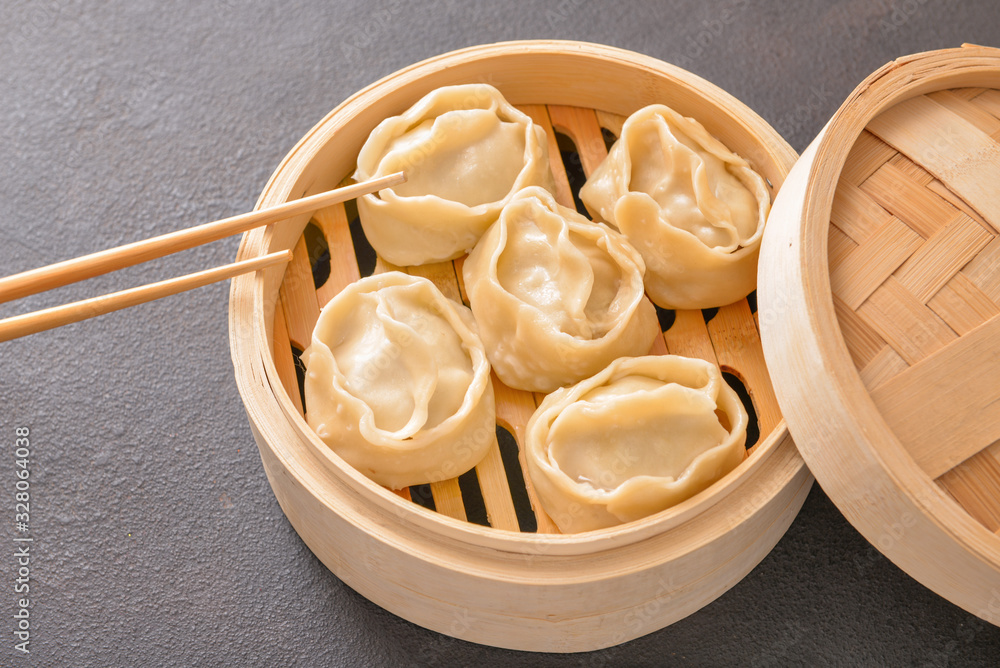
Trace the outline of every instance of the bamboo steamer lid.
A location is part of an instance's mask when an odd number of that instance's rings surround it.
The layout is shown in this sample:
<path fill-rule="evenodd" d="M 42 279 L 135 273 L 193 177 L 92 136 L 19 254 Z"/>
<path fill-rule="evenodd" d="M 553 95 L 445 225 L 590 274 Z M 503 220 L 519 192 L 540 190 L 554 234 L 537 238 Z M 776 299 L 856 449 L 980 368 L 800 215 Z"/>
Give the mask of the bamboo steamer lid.
<path fill-rule="evenodd" d="M 782 409 L 799 450 L 822 487 L 850 521 L 875 547 L 922 584 L 986 621 L 1000 623 L 1000 353 L 1000 50 L 967 45 L 961 48 L 919 54 L 899 59 L 876 71 L 855 90 L 796 164 L 774 205 L 762 249 L 759 282 L 760 318 L 765 354 Z"/>
<path fill-rule="evenodd" d="M 753 303 L 744 300 L 709 313 L 676 311 L 653 349 L 712 359 L 746 386 L 761 433 L 742 464 L 709 489 L 662 513 L 618 527 L 573 535 L 560 535 L 535 500 L 515 443 L 512 457 L 493 450 L 471 475 L 429 486 L 435 510 L 428 509 L 419 490 L 387 491 L 352 469 L 314 434 L 304 420 L 292 349 L 306 347 L 320 306 L 362 273 L 361 229 L 351 224 L 352 210 L 341 205 L 245 235 L 238 256 L 244 258 L 291 247 L 296 257 L 289 266 L 234 279 L 230 299 L 231 346 L 237 381 L 270 484 L 288 519 L 311 550 L 344 582 L 391 612 L 439 632 L 484 644 L 533 651 L 584 651 L 614 645 L 664 627 L 713 601 L 747 574 L 776 544 L 800 508 L 813 482 L 784 425 L 764 362 Z M 334 187 L 352 173 L 357 152 L 372 129 L 384 118 L 401 112 L 434 88 L 455 83 L 489 82 L 546 129 L 561 202 L 572 207 L 572 192 L 555 133 L 568 137 L 586 174 L 598 165 L 625 116 L 650 103 L 664 103 L 698 120 L 766 177 L 774 195 L 797 157 L 779 135 L 750 109 L 708 82 L 657 60 L 615 48 L 573 42 L 531 41 L 475 47 L 437 57 L 392 74 L 345 101 L 300 141 L 274 173 L 257 206 L 265 207 Z M 520 444 L 525 424 L 540 398 L 495 383 L 499 424 Z M 463 300 L 460 272 L 450 263 L 403 269 L 429 277 L 450 297 Z M 331 257 L 329 278 L 318 288 L 310 267 L 310 238 L 325 240 Z M 532 502 L 527 524 L 512 505 L 518 491 Z M 486 525 L 470 521 L 477 493 L 485 506 Z M 373 271 L 392 269 L 378 258 Z"/>

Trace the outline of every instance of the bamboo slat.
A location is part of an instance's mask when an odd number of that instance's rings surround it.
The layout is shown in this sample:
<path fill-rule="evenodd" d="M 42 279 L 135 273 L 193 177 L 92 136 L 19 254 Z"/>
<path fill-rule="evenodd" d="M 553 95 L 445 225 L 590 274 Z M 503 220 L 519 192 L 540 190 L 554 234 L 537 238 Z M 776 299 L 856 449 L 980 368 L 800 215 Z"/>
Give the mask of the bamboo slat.
<path fill-rule="evenodd" d="M 905 262 L 919 245 L 920 237 L 907 226 L 895 218 L 890 218 L 885 224 L 855 249 L 843 254 L 834 267 L 832 263 L 831 280 L 833 292 L 851 308 L 857 308 Z"/>
<path fill-rule="evenodd" d="M 664 333 L 664 337 L 668 351 L 673 354 L 702 359 L 713 364 L 719 364 L 712 342 L 708 334 L 708 330 L 701 311 L 693 310 L 676 310 L 674 325 Z"/>
<path fill-rule="evenodd" d="M 573 194 L 570 187 L 564 164 L 561 158 L 556 136 L 550 119 L 548 109 L 543 105 L 522 105 L 518 108 L 528 115 L 537 124 L 545 130 L 547 138 L 547 146 L 550 158 L 550 167 L 554 177 L 556 188 L 555 197 L 558 203 L 569 208 L 574 208 Z"/>
<path fill-rule="evenodd" d="M 1000 313 L 1000 306 L 984 293 L 962 273 L 957 273 L 928 302 L 928 306 L 937 314 L 954 330 L 960 335 L 964 335 L 990 318 Z"/>
<path fill-rule="evenodd" d="M 593 110 L 559 105 L 549 105 L 549 114 L 554 129 L 569 136 L 576 145 L 584 172 L 589 176 L 603 161 L 608 155 L 596 114 Z"/>
<path fill-rule="evenodd" d="M 861 188 L 871 199 L 888 212 L 905 221 L 912 230 L 924 238 L 930 238 L 959 214 L 941 198 L 913 180 L 911 176 L 891 163 L 886 163 L 862 184 Z"/>
<path fill-rule="evenodd" d="M 996 380 L 1000 372 L 1000 358 L 991 345 L 1000 339 L 1000 317 L 996 317 L 937 352 L 904 370 L 872 392 L 872 397 L 886 419 L 917 463 L 932 478 L 936 478 L 1000 439 L 1000 384 Z"/>
<path fill-rule="evenodd" d="M 966 200 L 995 228 L 1000 224 L 1000 191 L 995 187 L 1000 180 L 1000 146 L 988 135 L 953 111 L 925 95 L 916 97 L 896 105 L 874 119 L 868 124 L 868 129 L 901 152 L 908 155 Z"/>
<path fill-rule="evenodd" d="M 304 413 L 300 392 L 299 394 L 294 360 L 286 324 L 287 317 L 275 317 L 273 334 L 275 366 L 281 381 L 295 407 L 300 413 Z M 283 299 L 276 306 L 276 311 L 281 314 L 284 309 Z"/>
<path fill-rule="evenodd" d="M 897 154 L 896 150 L 865 129 L 854 144 L 848 157 L 841 175 L 841 186 L 845 183 L 858 186 L 880 167 L 885 164 Z"/>
<path fill-rule="evenodd" d="M 833 208 L 831 212 L 831 220 L 834 225 L 857 244 L 862 244 L 873 234 L 891 221 L 892 215 L 880 206 L 866 193 L 858 187 L 846 182 L 841 182 L 837 188 Z"/>
<path fill-rule="evenodd" d="M 290 341 L 301 350 L 305 349 L 311 341 L 312 333 L 319 315 L 319 307 L 306 245 L 304 238 L 300 238 L 295 246 L 293 259 L 286 269 L 285 277 L 280 290 L 281 301 L 287 330 Z"/>
<path fill-rule="evenodd" d="M 320 228 L 330 249 L 353 248 L 353 242 L 346 213 L 342 203 L 319 211 L 314 215 L 313 220 Z M 349 284 L 361 278 L 357 260 L 353 253 L 344 254 L 338 253 L 338 261 L 330 261 L 330 274 L 325 283 L 316 290 L 318 305 L 322 306 Z"/>

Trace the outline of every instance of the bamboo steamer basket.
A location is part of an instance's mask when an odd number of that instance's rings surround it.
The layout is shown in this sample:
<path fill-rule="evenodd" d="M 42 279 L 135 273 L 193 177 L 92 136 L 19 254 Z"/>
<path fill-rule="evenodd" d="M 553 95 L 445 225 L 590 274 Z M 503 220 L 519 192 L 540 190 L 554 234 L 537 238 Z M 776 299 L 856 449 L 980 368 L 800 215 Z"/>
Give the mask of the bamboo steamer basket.
<path fill-rule="evenodd" d="M 462 478 L 430 485 L 435 511 L 424 507 L 420 490 L 388 491 L 359 474 L 322 443 L 305 422 L 292 349 L 306 347 L 321 305 L 361 274 L 354 246 L 364 243 L 360 228 L 351 226 L 352 207 L 337 206 L 245 235 L 238 256 L 242 258 L 293 248 L 296 257 L 289 266 L 234 279 L 230 307 L 231 345 L 237 381 L 270 484 L 287 518 L 311 550 L 344 582 L 385 609 L 430 629 L 475 642 L 520 650 L 574 652 L 611 646 L 664 627 L 711 602 L 747 574 L 772 548 L 800 509 L 812 481 L 784 425 L 765 366 L 752 303 L 744 300 L 709 314 L 680 311 L 653 350 L 709 358 L 746 384 L 761 435 L 739 468 L 694 498 L 656 515 L 620 527 L 562 536 L 536 503 L 520 457 L 494 449 L 476 469 L 471 487 Z M 258 209 L 334 187 L 351 175 L 361 145 L 378 122 L 402 111 L 437 86 L 474 82 L 490 83 L 546 129 L 561 202 L 572 205 L 572 192 L 554 132 L 570 137 L 586 174 L 596 167 L 627 114 L 653 102 L 665 103 L 696 119 L 766 176 L 775 194 L 797 156 L 775 131 L 748 108 L 718 88 L 676 67 L 624 50 L 575 42 L 533 41 L 475 47 L 437 57 L 392 74 L 346 100 L 306 135 L 279 166 L 258 201 Z M 520 444 L 525 424 L 540 397 L 506 388 L 494 378 L 499 424 Z M 431 278 L 450 298 L 463 299 L 461 273 L 450 263 L 404 269 Z M 309 229 L 321 232 L 331 255 L 331 276 L 317 289 L 310 267 Z M 474 495 L 481 494 L 489 527 L 467 520 Z M 518 517 L 513 498 L 528 495 L 534 517 Z M 379 258 L 373 271 L 393 269 Z"/>
<path fill-rule="evenodd" d="M 799 449 L 820 484 L 849 520 L 879 550 L 918 581 L 983 620 L 1000 625 L 1000 267 L 1000 50 L 969 46 L 900 58 L 874 73 L 855 90 L 796 164 L 772 211 L 762 251 L 759 296 L 765 354 L 785 416 Z"/>

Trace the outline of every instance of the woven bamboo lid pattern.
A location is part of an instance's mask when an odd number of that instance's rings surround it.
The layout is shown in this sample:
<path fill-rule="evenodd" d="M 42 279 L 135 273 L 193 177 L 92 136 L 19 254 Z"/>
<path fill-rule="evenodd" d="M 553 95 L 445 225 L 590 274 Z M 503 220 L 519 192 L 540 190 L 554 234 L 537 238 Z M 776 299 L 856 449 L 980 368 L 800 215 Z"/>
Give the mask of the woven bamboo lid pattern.
<path fill-rule="evenodd" d="M 1000 623 L 1000 376 L 1000 50 L 969 46 L 908 57 L 885 66 L 857 88 L 794 168 L 772 213 L 761 262 L 761 319 L 766 356 L 789 428 L 814 475 L 849 520 L 882 552 L 923 584 L 989 622 Z"/>

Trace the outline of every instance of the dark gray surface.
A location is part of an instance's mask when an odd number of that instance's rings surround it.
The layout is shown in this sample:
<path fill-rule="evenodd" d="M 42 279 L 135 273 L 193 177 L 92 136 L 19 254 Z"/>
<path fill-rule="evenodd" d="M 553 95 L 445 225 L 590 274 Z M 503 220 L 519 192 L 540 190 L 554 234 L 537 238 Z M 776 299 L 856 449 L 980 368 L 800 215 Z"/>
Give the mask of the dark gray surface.
<path fill-rule="evenodd" d="M 285 519 L 267 484 L 233 379 L 227 336 L 227 285 L 219 285 L 0 346 L 0 634 L 0 665 L 53 666 L 493 665 L 516 662 L 532 665 L 797 664 L 996 665 L 1000 656 L 1000 629 L 986 625 L 917 584 L 867 545 L 817 487 L 777 548 L 746 579 L 705 609 L 660 632 L 605 652 L 565 656 L 522 654 L 468 644 L 421 629 L 376 607 L 341 583 L 306 549 Z M 455 48 L 500 40 L 553 37 L 609 43 L 675 62 L 725 88 L 760 113 L 800 152 L 857 82 L 887 61 L 904 54 L 972 42 L 1000 46 L 1000 13 L 994 1 L 647 2 L 612 5 L 590 0 L 552 2 L 436 3 L 206 0 L 198 3 L 41 1 L 0 5 L 0 273 L 7 274 L 250 209 L 278 161 L 313 124 L 355 90 L 405 65 Z M 14 652 L 14 428 L 31 429 L 31 564 L 31 655 Z M 230 240 L 0 308 L 2 316 L 232 261 L 238 241 Z M 721 9 L 730 9 L 730 23 L 717 22 Z"/>

